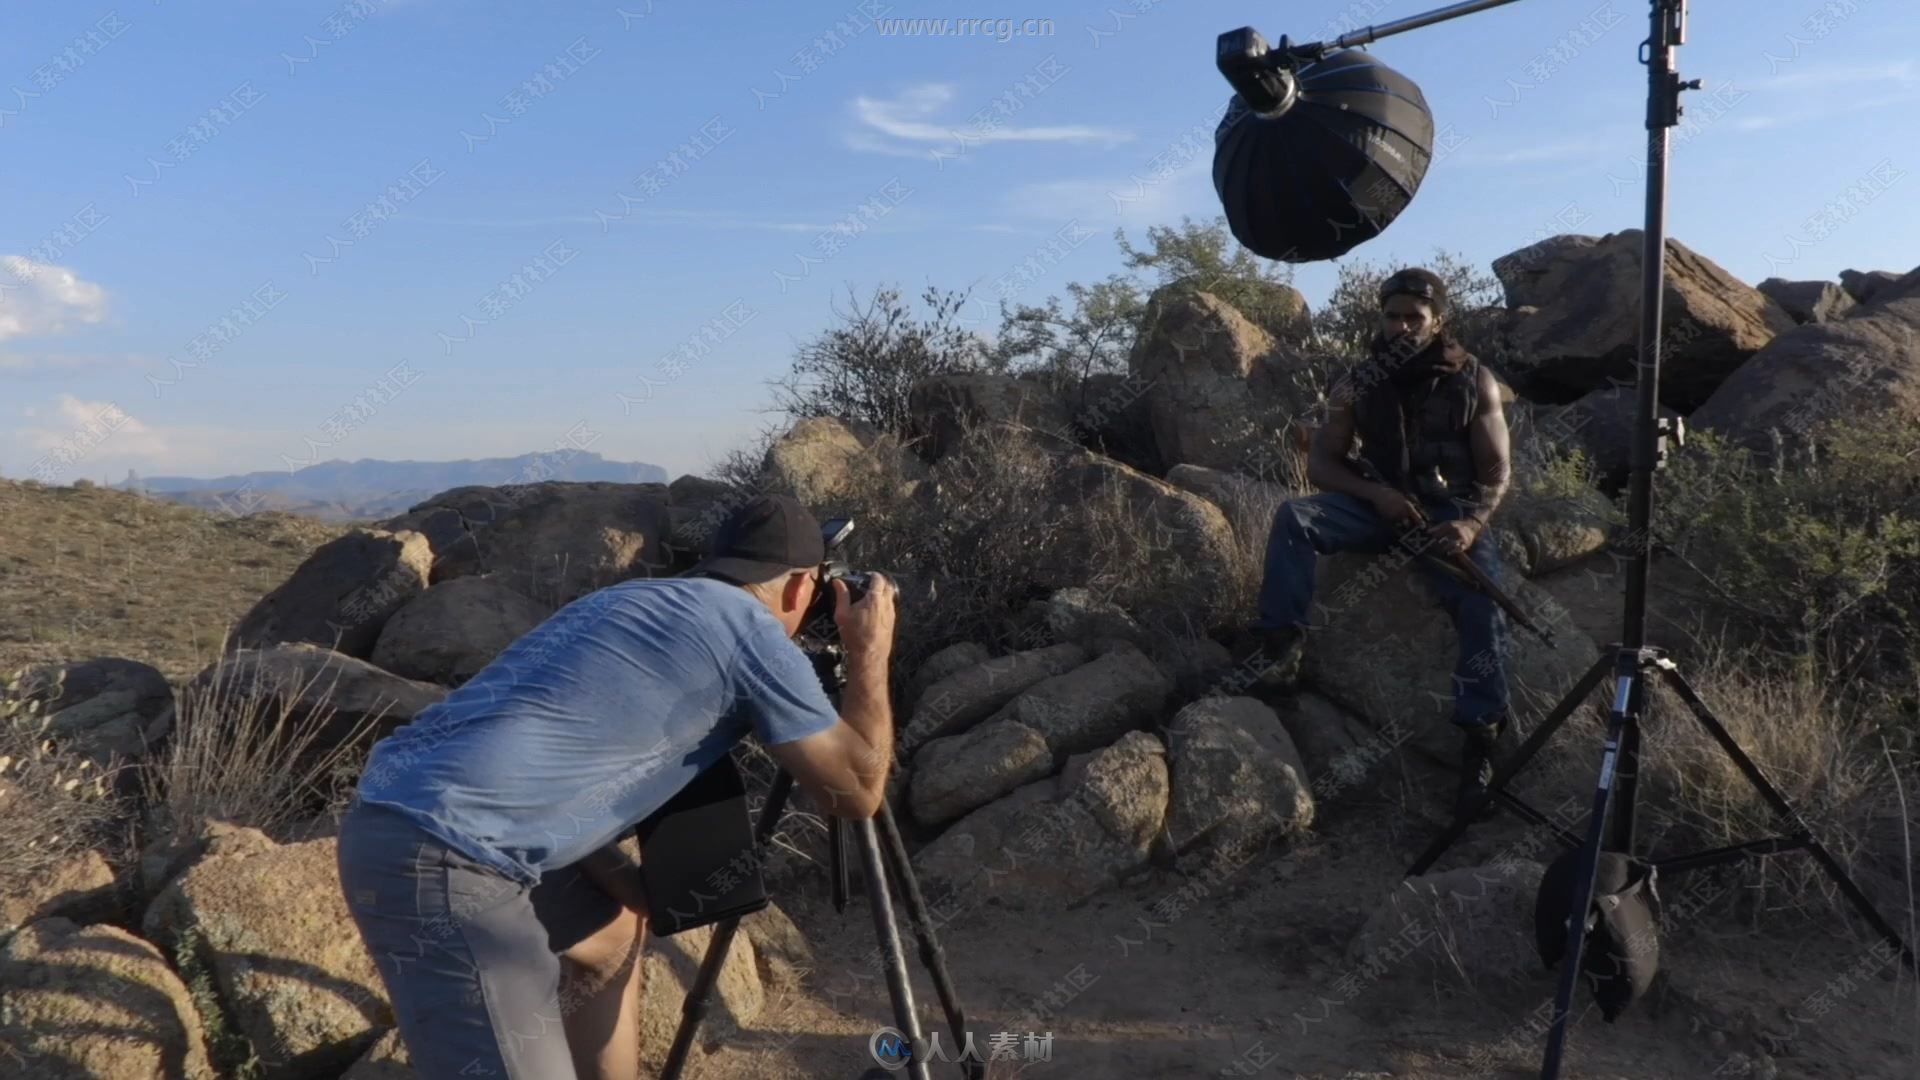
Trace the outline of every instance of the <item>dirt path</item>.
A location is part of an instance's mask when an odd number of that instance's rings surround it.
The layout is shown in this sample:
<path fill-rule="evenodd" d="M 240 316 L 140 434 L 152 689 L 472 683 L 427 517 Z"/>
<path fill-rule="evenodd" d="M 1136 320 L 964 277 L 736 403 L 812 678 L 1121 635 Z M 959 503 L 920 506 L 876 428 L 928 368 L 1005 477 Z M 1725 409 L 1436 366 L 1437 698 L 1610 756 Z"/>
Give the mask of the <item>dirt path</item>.
<path fill-rule="evenodd" d="M 1370 802 L 1342 808 L 1311 847 L 1258 857 L 1182 911 L 1163 904 L 1188 881 L 1162 869 L 1071 911 L 1015 912 L 988 900 L 939 931 L 954 983 L 983 1053 L 993 1031 L 1052 1032 L 1051 1061 L 992 1063 L 989 1079 L 1262 1076 L 1294 1080 L 1382 1078 L 1517 1080 L 1539 1076 L 1546 1027 L 1529 1013 L 1551 1009 L 1555 977 L 1535 964 L 1510 992 L 1486 996 L 1398 970 L 1355 984 L 1345 947 L 1434 833 L 1430 822 L 1409 819 L 1400 799 L 1377 792 Z M 1685 933 L 1665 945 L 1671 987 L 1608 1026 L 1584 993 L 1562 1076 L 1570 1080 L 1754 1077 L 1912 1080 L 1920 1075 L 1920 1010 L 1911 976 L 1853 979 L 1855 988 L 1829 1008 L 1808 1001 L 1821 985 L 1871 962 L 1870 942 L 1801 935 L 1790 944 L 1747 937 L 1723 942 Z M 884 983 L 859 969 L 877 939 L 863 898 L 838 915 L 823 890 L 777 897 L 812 941 L 819 961 L 803 993 L 772 1002 L 747 1035 L 695 1059 L 689 1079 L 855 1078 L 872 1065 L 867 1037 L 892 1022 Z M 1441 869 L 1485 862 L 1523 833 L 1508 817 L 1470 832 L 1441 862 Z M 916 958 L 909 961 L 923 1024 L 953 1044 L 930 979 Z M 1051 1015 L 1039 1019 L 1026 1003 L 1057 989 Z M 1773 1060 L 1753 1070 L 1744 1054 L 1771 1046 Z M 903 909 L 899 927 L 911 950 L 915 945 Z M 959 1065 L 945 1064 L 933 1075 L 960 1076 Z M 1843 930 L 1856 928 L 1838 915 L 1829 922 Z"/>

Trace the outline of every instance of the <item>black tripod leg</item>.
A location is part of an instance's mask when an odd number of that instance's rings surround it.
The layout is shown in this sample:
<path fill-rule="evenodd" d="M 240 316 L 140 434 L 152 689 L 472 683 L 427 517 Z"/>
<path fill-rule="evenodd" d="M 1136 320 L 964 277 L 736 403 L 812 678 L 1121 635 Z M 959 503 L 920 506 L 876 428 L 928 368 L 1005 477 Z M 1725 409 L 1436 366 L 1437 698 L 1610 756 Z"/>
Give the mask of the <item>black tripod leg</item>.
<path fill-rule="evenodd" d="M 1517 751 L 1511 760 L 1497 763 L 1494 776 L 1489 786 L 1488 798 L 1504 795 L 1504 788 L 1546 744 L 1557 730 L 1587 698 L 1605 675 L 1609 666 L 1608 656 L 1602 655 Z M 1464 814 L 1457 814 L 1446 830 L 1429 845 L 1405 876 L 1416 877 L 1425 873 L 1467 830 L 1472 823 L 1476 806 Z"/>
<path fill-rule="evenodd" d="M 844 841 L 846 820 L 838 817 L 829 817 L 827 821 L 829 836 L 829 860 L 832 903 L 837 913 L 844 913 L 850 899 L 849 864 L 846 858 Z"/>
<path fill-rule="evenodd" d="M 1734 761 L 1737 766 L 1777 815 L 1792 826 L 1794 839 L 1809 851 L 1872 927 L 1900 952 L 1910 970 L 1920 973 L 1914 954 L 1818 838 L 1808 824 L 1731 736 L 1706 704 L 1671 663 L 1662 661 L 1660 668 L 1668 683 L 1712 736 Z"/>
<path fill-rule="evenodd" d="M 1579 859 L 1566 922 L 1568 941 L 1561 960 L 1563 964 L 1541 1080 L 1557 1079 L 1566 1038 L 1575 989 L 1579 978 L 1594 884 L 1611 805 L 1621 742 L 1627 728 L 1637 723 L 1638 718 L 1630 715 L 1629 707 L 1639 699 L 1634 690 L 1640 674 L 1639 650 L 1621 649 L 1616 655 L 1616 689 L 1600 771 L 1597 778 L 1588 836 Z"/>
<path fill-rule="evenodd" d="M 876 829 L 871 818 L 857 822 L 863 862 L 866 890 L 877 932 L 882 945 L 889 989 L 899 1030 L 908 1040 L 911 1048 L 908 1070 L 913 1080 L 930 1080 L 927 1062 L 930 1048 L 920 1027 L 906 965 L 905 954 L 896 923 Z"/>
<path fill-rule="evenodd" d="M 966 1020 L 945 964 L 945 958 L 927 914 L 928 909 L 889 805 L 883 801 L 877 816 L 892 878 L 903 887 L 909 919 L 919 943 L 921 961 L 930 973 L 958 1047 L 964 1045 Z M 964 1062 L 969 1080 L 980 1080 L 984 1075 L 984 1062 L 970 1059 Z"/>
<path fill-rule="evenodd" d="M 705 1017 L 715 983 L 725 962 L 740 921 L 738 916 L 717 923 L 694 984 L 683 1001 L 683 1018 L 672 1043 L 661 1076 L 662 1080 L 678 1080 L 691 1048 L 696 1030 Z M 775 777 L 756 829 L 755 844 L 757 849 L 764 849 L 783 810 L 794 783 L 793 778 L 783 770 Z"/>

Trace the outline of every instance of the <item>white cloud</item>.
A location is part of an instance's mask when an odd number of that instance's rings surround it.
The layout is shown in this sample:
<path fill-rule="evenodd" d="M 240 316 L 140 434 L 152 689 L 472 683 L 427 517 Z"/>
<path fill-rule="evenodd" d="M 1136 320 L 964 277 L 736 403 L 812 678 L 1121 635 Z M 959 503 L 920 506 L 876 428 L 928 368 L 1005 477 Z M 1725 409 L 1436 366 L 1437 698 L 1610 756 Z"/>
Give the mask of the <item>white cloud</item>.
<path fill-rule="evenodd" d="M 85 400 L 66 392 L 56 396 L 49 410 L 30 405 L 20 411 L 32 424 L 17 429 L 9 457 L 24 459 L 15 471 L 24 476 L 60 484 L 78 476 L 96 476 L 104 462 L 149 461 L 164 458 L 175 451 L 169 439 L 130 413 L 118 402 Z"/>
<path fill-rule="evenodd" d="M 96 324 L 105 320 L 108 296 L 102 286 L 84 280 L 69 269 L 40 262 L 20 255 L 0 255 L 0 342 L 18 337 L 41 336 L 58 333 L 74 323 Z"/>
<path fill-rule="evenodd" d="M 0 372 L 27 372 L 125 369 L 150 365 L 154 358 L 139 354 L 63 353 L 48 353 L 38 352 L 26 353 L 0 352 Z"/>
<path fill-rule="evenodd" d="M 858 96 L 853 103 L 854 114 L 864 127 L 903 143 L 945 143 L 965 145 L 995 142 L 1091 142 L 1111 145 L 1132 140 L 1132 133 L 1119 129 L 1080 125 L 1018 127 L 1010 124 L 990 129 L 977 128 L 966 118 L 953 127 L 937 122 L 938 115 L 957 98 L 956 87 L 947 83 L 922 83 L 909 88 L 889 100 Z M 880 152 L 895 152 L 900 147 L 877 151 L 882 144 L 869 141 L 854 148 Z"/>
<path fill-rule="evenodd" d="M 1890 82 L 1902 85 L 1920 84 L 1920 67 L 1909 59 L 1894 62 L 1879 64 L 1828 65 L 1792 70 L 1762 79 L 1756 85 L 1770 89 L 1800 87 L 1819 88 L 1867 83 Z"/>
<path fill-rule="evenodd" d="M 703 227 L 787 232 L 816 232 L 836 227 L 830 222 L 815 223 L 747 218 L 696 210 L 678 210 L 663 208 L 640 208 L 618 215 L 609 212 L 604 219 L 594 215 L 572 214 L 505 218 L 412 216 L 406 220 L 420 223 L 469 228 L 547 228 L 569 225 L 695 225 Z"/>

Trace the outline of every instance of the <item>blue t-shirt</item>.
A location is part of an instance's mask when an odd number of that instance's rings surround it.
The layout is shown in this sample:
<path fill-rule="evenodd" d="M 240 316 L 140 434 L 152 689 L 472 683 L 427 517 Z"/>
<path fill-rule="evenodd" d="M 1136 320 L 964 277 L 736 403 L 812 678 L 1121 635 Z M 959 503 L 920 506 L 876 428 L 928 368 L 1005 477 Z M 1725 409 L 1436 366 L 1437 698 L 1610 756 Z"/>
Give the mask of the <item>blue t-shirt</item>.
<path fill-rule="evenodd" d="M 529 883 L 616 840 L 730 750 L 749 730 L 766 746 L 792 741 L 832 728 L 839 719 L 809 660 L 766 606 L 741 588 L 709 578 L 636 579 L 598 590 L 567 605 L 511 645 L 472 678 L 376 744 L 357 787 L 361 801 L 399 810 L 450 847 Z"/>

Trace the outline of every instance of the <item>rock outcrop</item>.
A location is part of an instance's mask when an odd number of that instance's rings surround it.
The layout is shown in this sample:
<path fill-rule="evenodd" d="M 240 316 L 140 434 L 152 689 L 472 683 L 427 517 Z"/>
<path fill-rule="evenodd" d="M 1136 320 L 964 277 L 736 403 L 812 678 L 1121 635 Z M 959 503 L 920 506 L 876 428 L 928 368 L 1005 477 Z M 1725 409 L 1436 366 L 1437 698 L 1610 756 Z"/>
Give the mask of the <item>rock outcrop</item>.
<path fill-rule="evenodd" d="M 1544 401 L 1563 403 L 1609 385 L 1609 380 L 1631 381 L 1638 352 L 1638 323 L 1642 232 L 1627 230 L 1597 238 L 1556 237 L 1497 259 L 1492 266 L 1506 288 L 1509 306 L 1533 305 L 1538 309 L 1511 328 L 1511 340 L 1518 357 L 1510 372 L 1516 391 Z M 1685 413 L 1705 401 L 1744 361 L 1797 324 L 1777 303 L 1679 242 L 1669 238 L 1664 299 L 1661 401 Z"/>

